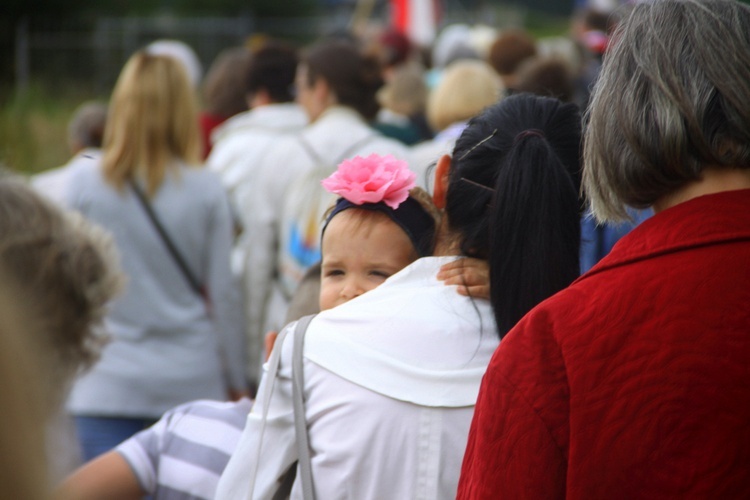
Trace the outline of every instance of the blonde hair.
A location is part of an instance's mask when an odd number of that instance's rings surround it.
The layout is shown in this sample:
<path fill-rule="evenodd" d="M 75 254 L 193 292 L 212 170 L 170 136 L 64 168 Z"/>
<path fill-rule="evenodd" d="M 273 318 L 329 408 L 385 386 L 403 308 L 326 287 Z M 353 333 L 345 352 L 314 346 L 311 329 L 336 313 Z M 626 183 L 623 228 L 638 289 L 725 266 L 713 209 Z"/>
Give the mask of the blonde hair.
<path fill-rule="evenodd" d="M 139 51 L 131 57 L 122 70 L 112 95 L 104 139 L 103 172 L 106 179 L 120 190 L 131 177 L 140 176 L 145 180 L 147 192 L 152 195 L 158 190 L 168 169 L 176 167 L 176 159 L 191 164 L 200 163 L 201 147 L 198 125 L 196 96 L 183 65 L 174 58 Z"/>
<path fill-rule="evenodd" d="M 478 114 L 485 108 L 497 102 L 505 88 L 499 77 L 489 65 L 481 61 L 471 60 L 461 60 L 448 65 L 437 87 L 433 90 L 428 98 L 426 111 L 428 122 L 435 131 L 440 131 L 457 122 L 465 121 Z"/>

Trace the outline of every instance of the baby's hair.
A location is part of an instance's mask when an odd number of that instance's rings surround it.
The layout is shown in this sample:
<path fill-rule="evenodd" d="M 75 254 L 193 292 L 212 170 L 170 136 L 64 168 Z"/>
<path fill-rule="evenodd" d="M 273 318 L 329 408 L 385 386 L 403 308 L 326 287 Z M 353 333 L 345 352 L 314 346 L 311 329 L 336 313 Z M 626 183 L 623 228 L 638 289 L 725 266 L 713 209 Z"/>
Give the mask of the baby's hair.
<path fill-rule="evenodd" d="M 412 188 L 409 192 L 409 197 L 418 203 L 432 220 L 436 230 L 439 225 L 441 218 L 441 213 L 435 205 L 430 195 L 423 189 L 419 186 Z M 359 230 L 366 226 L 371 227 L 375 223 L 379 221 L 388 220 L 392 221 L 394 220 L 383 212 L 375 210 L 371 210 L 363 208 L 351 207 L 344 211 L 347 212 L 356 211 L 357 215 L 356 219 L 353 219 L 353 229 Z M 337 204 L 333 203 L 325 212 L 323 217 L 323 221 L 328 221 Z M 435 235 L 437 231 L 433 231 L 432 241 L 429 242 L 430 254 L 434 250 L 435 242 Z M 419 250 L 415 247 L 415 254 L 419 255 Z"/>

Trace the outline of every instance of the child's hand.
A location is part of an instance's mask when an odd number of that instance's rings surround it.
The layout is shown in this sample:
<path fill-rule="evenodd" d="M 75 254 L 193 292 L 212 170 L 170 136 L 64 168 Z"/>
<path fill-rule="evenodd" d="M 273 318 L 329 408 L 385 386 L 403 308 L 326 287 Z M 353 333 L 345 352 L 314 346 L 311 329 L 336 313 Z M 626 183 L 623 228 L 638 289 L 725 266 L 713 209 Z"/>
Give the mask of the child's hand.
<path fill-rule="evenodd" d="M 483 260 L 468 257 L 456 260 L 447 264 L 443 265 L 437 275 L 437 279 L 443 281 L 445 285 L 458 285 L 457 291 L 460 295 L 489 299 L 490 297 L 489 274 L 489 267 L 487 262 Z"/>

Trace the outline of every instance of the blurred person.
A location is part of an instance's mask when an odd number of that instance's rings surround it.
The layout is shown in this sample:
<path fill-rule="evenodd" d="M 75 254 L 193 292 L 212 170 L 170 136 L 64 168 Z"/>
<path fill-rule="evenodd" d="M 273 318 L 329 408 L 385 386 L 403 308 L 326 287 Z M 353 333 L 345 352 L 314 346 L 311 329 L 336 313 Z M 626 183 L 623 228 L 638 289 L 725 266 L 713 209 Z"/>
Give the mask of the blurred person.
<path fill-rule="evenodd" d="M 100 329 L 106 306 L 120 288 L 121 278 L 112 240 L 103 230 L 95 227 L 76 214 L 63 212 L 38 194 L 19 179 L 4 176 L 0 178 L 0 265 L 3 269 L 4 290 L 12 289 L 14 296 L 29 314 L 25 322 L 26 331 L 13 333 L 26 337 L 42 366 L 36 367 L 34 375 L 43 388 L 46 430 L 40 431 L 46 442 L 48 477 L 51 482 L 58 481 L 79 464 L 80 458 L 71 423 L 63 411 L 63 404 L 74 377 L 93 363 L 106 336 Z"/>
<path fill-rule="evenodd" d="M 536 42 L 530 34 L 521 28 L 512 28 L 501 31 L 490 47 L 487 58 L 487 60 L 501 78 L 506 89 L 510 93 L 516 90 L 517 80 L 517 72 L 523 62 L 537 55 L 537 51 Z"/>
<path fill-rule="evenodd" d="M 573 69 L 569 63 L 558 57 L 535 57 L 523 63 L 517 73 L 516 91 L 521 92 L 527 92 L 537 95 L 556 98 L 564 102 L 572 102 L 574 92 Z"/>
<path fill-rule="evenodd" d="M 165 56 L 170 57 L 180 62 L 187 73 L 191 85 L 197 90 L 200 86 L 203 76 L 203 67 L 199 58 L 193 49 L 186 43 L 179 40 L 167 39 L 159 39 L 148 44 L 145 49 L 147 53 L 157 56 Z"/>
<path fill-rule="evenodd" d="M 184 404 L 166 412 L 162 418 L 152 426 L 139 432 L 109 451 L 95 458 L 75 471 L 57 489 L 54 497 L 58 500 L 83 500 L 140 499 L 147 495 L 151 500 L 213 500 L 219 477 L 239 440 L 252 404 L 246 397 L 235 401 L 199 400 Z"/>
<path fill-rule="evenodd" d="M 381 107 L 372 126 L 384 135 L 398 140 L 406 145 L 412 145 L 432 137 L 432 133 L 426 122 L 425 112 L 427 93 L 427 89 L 424 79 L 425 72 L 423 67 L 415 61 L 409 61 L 392 70 L 390 78 L 377 93 L 377 98 Z"/>
<path fill-rule="evenodd" d="M 440 157 L 451 152 L 456 141 L 467 125 L 469 119 L 477 115 L 485 108 L 495 103 L 502 97 L 504 89 L 500 80 L 491 68 L 486 63 L 476 60 L 455 61 L 447 67 L 438 87 L 431 91 L 428 97 L 426 111 L 428 123 L 436 133 L 433 139 L 417 144 L 411 148 L 412 168 L 418 175 L 418 180 L 424 188 L 432 183 L 427 177 L 429 167 L 434 164 Z"/>
<path fill-rule="evenodd" d="M 29 323 L 30 314 L 24 308 L 30 304 L 20 301 L 13 287 L 4 279 L 0 279 L 0 408 L 0 480 L 4 497 L 33 500 L 49 500 L 49 483 L 45 447 L 45 425 L 47 417 L 42 378 L 43 363 L 37 358 L 35 346 L 28 343 L 29 335 L 35 333 Z M 0 268 L 0 278 L 4 275 Z"/>
<path fill-rule="evenodd" d="M 252 53 L 246 48 L 241 46 L 226 49 L 217 56 L 208 71 L 202 86 L 203 108 L 199 115 L 204 159 L 210 154 L 214 140 L 212 136 L 217 127 L 233 116 L 248 110 L 245 80 Z"/>
<path fill-rule="evenodd" d="M 218 174 L 228 193 L 242 230 L 236 242 L 233 257 L 233 272 L 240 282 L 244 282 L 246 273 L 252 274 L 257 266 L 263 264 L 255 262 L 254 244 L 257 236 L 252 228 L 258 199 L 263 196 L 261 192 L 269 184 L 286 183 L 287 179 L 279 176 L 276 167 L 265 164 L 265 159 L 277 146 L 277 142 L 282 135 L 299 133 L 308 122 L 307 116 L 301 106 L 294 102 L 294 81 L 298 60 L 297 50 L 286 44 L 278 41 L 265 41 L 254 53 L 242 76 L 245 97 L 249 110 L 233 117 L 217 128 L 214 134 L 214 148 L 207 160 L 207 167 Z M 247 376 L 253 384 L 258 384 L 263 344 L 254 323 L 250 323 L 246 331 L 247 359 Z M 244 301 L 246 318 L 252 318 L 257 308 L 248 299 Z"/>
<path fill-rule="evenodd" d="M 592 89 L 601 70 L 603 57 L 610 43 L 610 37 L 618 22 L 620 15 L 618 11 L 603 10 L 595 6 L 588 6 L 575 10 L 571 22 L 571 38 L 578 46 L 583 58 L 581 71 L 576 80 L 576 88 L 575 101 L 584 111 L 588 107 Z"/>
<path fill-rule="evenodd" d="M 141 432 L 79 470 L 67 480 L 60 490 L 60 497 L 80 500 L 118 498 L 128 495 L 135 498 L 148 493 L 154 500 L 169 499 L 213 499 L 218 479 L 239 439 L 251 407 L 251 401 L 244 399 L 236 402 L 199 401 L 187 404 L 170 411 L 154 426 Z M 388 274 L 399 270 L 421 251 L 432 251 L 436 209 L 420 205 L 429 202 L 425 192 L 410 194 L 408 182 L 394 184 L 383 196 L 391 203 L 406 196 L 394 210 L 382 202 L 357 204 L 342 199 L 333 209 L 326 222 L 330 228 L 325 234 L 327 253 L 324 292 L 317 287 L 315 295 L 316 308 L 328 309 L 382 283 Z M 395 163 L 392 158 L 371 158 L 357 158 L 341 164 L 339 173 L 348 166 L 366 163 L 365 167 L 389 166 Z M 353 240 L 365 255 L 341 254 L 340 250 Z M 352 288 L 353 281 L 364 287 L 359 293 L 344 292 L 343 288 Z M 354 261 L 367 263 L 365 272 L 351 266 Z M 401 172 L 408 171 L 405 165 L 396 163 Z M 400 180 L 412 182 L 410 177 L 402 175 Z M 417 235 L 419 239 L 407 235 L 406 230 Z M 347 229 L 356 228 L 353 234 L 347 234 Z M 338 264 L 341 272 L 332 268 Z"/>
<path fill-rule="evenodd" d="M 750 386 L 746 381 L 750 350 L 750 156 L 750 37 L 750 7 L 731 0 L 665 0 L 637 4 L 617 29 L 593 93 L 585 139 L 583 181 L 597 220 L 617 222 L 628 217 L 628 207 L 653 207 L 656 214 L 625 236 L 591 271 L 526 315 L 500 343 L 483 380 L 462 471 L 458 498 L 709 498 L 745 498 L 750 496 L 750 425 Z"/>
<path fill-rule="evenodd" d="M 421 257 L 374 288 L 316 316 L 308 326 L 304 346 L 304 416 L 309 435 L 313 488 L 317 498 L 454 498 L 461 459 L 479 384 L 499 337 L 489 302 L 471 293 L 461 294 L 441 281 L 462 270 L 462 256 L 488 262 L 500 295 L 510 297 L 502 326 L 517 319 L 536 303 L 570 283 L 578 275 L 580 135 L 580 117 L 574 105 L 528 95 L 518 95 L 491 106 L 470 122 L 450 156 L 444 155 L 437 164 L 433 201 L 444 213 L 436 233 L 434 256 Z M 298 458 L 291 393 L 291 355 L 296 333 L 292 324 L 273 350 L 280 363 L 274 386 L 268 377 L 261 384 L 260 395 L 248 418 L 242 438 L 219 483 L 216 499 L 270 498 L 279 480 Z M 335 262 L 365 253 L 353 251 L 338 259 L 334 248 L 328 256 L 329 232 L 338 218 L 345 230 L 348 210 L 334 216 L 323 238 L 324 259 L 322 281 L 336 277 Z M 352 176 L 376 189 L 392 179 L 382 171 L 376 177 Z M 302 498 L 299 477 L 291 489 L 291 498 Z M 341 299 L 346 299 L 357 287 L 342 287 Z M 341 282 L 350 283 L 350 273 L 341 274 Z M 337 238 L 357 233 L 352 227 Z M 267 399 L 264 390 L 274 388 Z"/>
<path fill-rule="evenodd" d="M 301 132 L 279 138 L 257 164 L 256 195 L 242 212 L 248 239 L 246 262 L 253 263 L 245 269 L 245 300 L 249 308 L 248 329 L 252 338 L 262 339 L 266 331 L 281 329 L 289 300 L 307 268 L 319 260 L 319 223 L 330 198 L 319 188 L 319 182 L 333 171 L 343 159 L 372 153 L 389 154 L 401 159 L 408 158 L 408 149 L 396 141 L 385 138 L 369 125 L 379 109 L 375 94 L 382 84 L 378 60 L 363 54 L 355 44 L 341 40 L 325 40 L 315 44 L 303 53 L 296 74 L 297 101 L 303 108 L 310 122 Z"/>
<path fill-rule="evenodd" d="M 222 399 L 246 393 L 241 311 L 229 264 L 233 228 L 228 200 L 217 176 L 199 167 L 200 151 L 195 92 L 182 65 L 174 59 L 139 51 L 129 59 L 122 71 L 112 95 L 101 160 L 84 165 L 74 172 L 67 205 L 112 232 L 128 280 L 123 295 L 114 301 L 104 323 L 113 340 L 103 350 L 101 359 L 74 384 L 67 406 L 75 418 L 86 461 L 107 450 L 158 419 L 167 409 L 198 398 Z"/>
<path fill-rule="evenodd" d="M 90 162 L 100 157 L 105 125 L 107 117 L 107 104 L 96 101 L 87 101 L 78 106 L 74 112 L 68 124 L 68 136 L 67 140 L 69 151 L 73 156 L 65 165 L 31 176 L 31 182 L 34 188 L 56 203 L 63 203 L 67 195 L 70 173 L 75 170 L 77 164 Z"/>
<path fill-rule="evenodd" d="M 437 87 L 442 77 L 444 70 L 453 62 L 464 59 L 475 60 L 481 60 L 481 56 L 474 47 L 471 39 L 472 31 L 469 25 L 463 24 L 452 24 L 442 29 L 432 46 L 429 56 L 430 61 L 429 70 L 426 76 L 426 82 L 429 89 L 433 89 Z"/>

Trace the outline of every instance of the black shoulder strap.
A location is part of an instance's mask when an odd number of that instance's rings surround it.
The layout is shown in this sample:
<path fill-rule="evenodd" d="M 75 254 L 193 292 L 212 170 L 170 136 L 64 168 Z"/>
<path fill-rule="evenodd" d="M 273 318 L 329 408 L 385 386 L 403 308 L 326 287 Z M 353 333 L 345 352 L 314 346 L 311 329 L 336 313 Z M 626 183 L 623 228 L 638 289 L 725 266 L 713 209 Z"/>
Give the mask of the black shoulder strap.
<path fill-rule="evenodd" d="M 169 252 L 173 259 L 193 290 L 200 296 L 204 297 L 204 291 L 199 281 L 191 271 L 184 259 L 168 235 L 149 202 L 144 193 L 135 181 L 131 179 L 129 182 L 137 198 Z"/>

